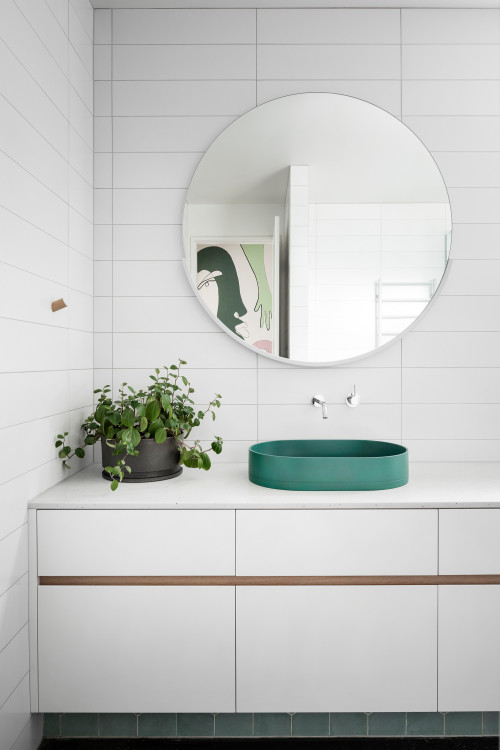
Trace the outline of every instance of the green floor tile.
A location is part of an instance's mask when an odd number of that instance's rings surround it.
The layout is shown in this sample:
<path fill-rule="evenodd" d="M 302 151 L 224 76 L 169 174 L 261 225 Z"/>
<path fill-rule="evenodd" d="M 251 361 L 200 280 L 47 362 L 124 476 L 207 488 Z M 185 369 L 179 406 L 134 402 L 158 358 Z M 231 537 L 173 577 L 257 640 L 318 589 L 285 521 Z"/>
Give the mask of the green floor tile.
<path fill-rule="evenodd" d="M 60 714 L 56 714 L 46 713 L 43 719 L 43 737 L 60 737 L 60 724 L 61 726 Z"/>
<path fill-rule="evenodd" d="M 168 713 L 156 714 L 140 714 L 138 718 L 138 737 L 176 737 L 176 714 L 166 714 Z"/>
<path fill-rule="evenodd" d="M 253 714 L 235 714 L 226 714 L 222 713 L 215 716 L 215 736 L 220 737 L 251 737 L 253 734 Z"/>
<path fill-rule="evenodd" d="M 445 714 L 445 734 L 449 736 L 478 736 L 482 735 L 482 712 L 450 712 Z"/>
<path fill-rule="evenodd" d="M 291 736 L 291 716 L 287 713 L 256 713 L 254 716 L 254 736 L 275 736 L 280 737 Z"/>
<path fill-rule="evenodd" d="M 61 714 L 61 736 L 66 737 L 98 737 L 98 714 L 73 713 Z"/>
<path fill-rule="evenodd" d="M 99 714 L 99 737 L 137 737 L 137 714 L 113 714 Z"/>
<path fill-rule="evenodd" d="M 412 712 L 407 714 L 407 736 L 444 736 L 444 717 L 442 713 L 434 712 Z"/>
<path fill-rule="evenodd" d="M 499 736 L 500 732 L 500 712 L 483 712 L 483 734 L 490 736 Z"/>
<path fill-rule="evenodd" d="M 368 718 L 368 732 L 369 736 L 380 736 L 384 737 L 391 736 L 404 736 L 406 727 L 406 714 L 394 712 L 371 713 Z"/>
<path fill-rule="evenodd" d="M 292 715 L 292 736 L 299 737 L 310 737 L 329 736 L 329 713 L 297 713 Z"/>
<path fill-rule="evenodd" d="M 177 716 L 177 736 L 182 737 L 214 737 L 214 715 L 202 713 L 179 713 Z"/>
<path fill-rule="evenodd" d="M 353 736 L 367 736 L 367 714 L 358 712 L 352 712 L 350 713 L 330 713 L 330 736 L 338 736 L 342 737 Z"/>

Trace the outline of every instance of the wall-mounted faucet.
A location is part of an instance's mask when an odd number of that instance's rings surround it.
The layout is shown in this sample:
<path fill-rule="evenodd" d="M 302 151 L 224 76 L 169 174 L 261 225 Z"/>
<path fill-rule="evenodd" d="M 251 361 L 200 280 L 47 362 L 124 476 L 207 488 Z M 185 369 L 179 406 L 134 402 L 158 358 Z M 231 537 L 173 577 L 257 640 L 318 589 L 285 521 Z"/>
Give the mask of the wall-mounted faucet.
<path fill-rule="evenodd" d="M 354 408 L 358 406 L 360 402 L 360 397 L 356 392 L 356 385 L 354 384 L 353 392 L 347 395 L 346 398 L 346 404 L 351 407 Z"/>
<path fill-rule="evenodd" d="M 317 408 L 322 408 L 322 413 L 323 419 L 327 419 L 327 405 L 325 400 L 323 396 L 318 394 L 318 395 L 313 396 L 312 400 L 312 404 Z"/>

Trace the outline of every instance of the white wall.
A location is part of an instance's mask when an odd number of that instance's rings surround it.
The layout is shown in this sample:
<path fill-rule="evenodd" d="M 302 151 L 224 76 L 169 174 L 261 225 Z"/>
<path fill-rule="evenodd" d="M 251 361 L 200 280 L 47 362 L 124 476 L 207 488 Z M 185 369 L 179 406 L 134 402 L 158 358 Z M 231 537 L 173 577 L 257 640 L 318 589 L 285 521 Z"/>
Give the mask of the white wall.
<path fill-rule="evenodd" d="M 76 429 L 92 400 L 92 228 L 93 132 L 92 48 L 93 18 L 89 0 L 2 0 L 0 9 L 0 235 L 0 333 L 2 345 L 0 364 L 0 387 L 3 392 L 0 431 L 0 750 L 36 748 L 41 734 L 40 722 L 29 718 L 27 616 L 27 501 L 65 476 L 53 444 L 57 432 Z M 69 307 L 55 314 L 51 310 L 51 302 L 63 296 Z"/>
<path fill-rule="evenodd" d="M 221 461 L 246 460 L 248 446 L 256 439 L 302 437 L 361 437 L 404 441 L 413 460 L 498 460 L 500 456 L 500 222 L 500 99 L 499 92 L 500 10 L 299 9 L 251 10 L 101 10 L 96 12 L 95 142 L 96 146 L 96 384 L 143 381 L 148 368 L 186 358 L 201 401 L 216 390 L 225 397 L 215 425 L 226 441 Z M 323 369 L 301 369 L 275 363 L 233 342 L 204 314 L 183 275 L 181 229 L 183 199 L 193 168 L 214 137 L 233 119 L 255 105 L 278 96 L 306 91 L 331 91 L 361 97 L 400 117 L 423 140 L 439 164 L 449 188 L 454 222 L 453 267 L 436 302 L 414 330 L 388 348 L 348 366 Z M 324 393 L 330 405 L 328 420 L 321 420 L 309 401 L 316 392 Z M 355 381 L 363 403 L 357 410 L 348 409 L 342 403 Z"/>

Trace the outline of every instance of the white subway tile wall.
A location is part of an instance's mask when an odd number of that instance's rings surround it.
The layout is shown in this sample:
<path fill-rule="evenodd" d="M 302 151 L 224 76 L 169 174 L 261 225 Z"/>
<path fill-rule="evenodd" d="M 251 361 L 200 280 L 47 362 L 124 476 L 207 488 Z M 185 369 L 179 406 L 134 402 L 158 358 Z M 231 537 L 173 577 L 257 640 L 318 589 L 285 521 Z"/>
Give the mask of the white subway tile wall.
<path fill-rule="evenodd" d="M 500 9 L 285 9 L 240 10 L 100 10 L 95 12 L 95 93 L 101 109 L 95 119 L 96 167 L 96 263 L 99 295 L 95 310 L 96 382 L 143 384 L 148 368 L 185 358 L 200 402 L 219 390 L 224 403 L 214 427 L 229 441 L 218 461 L 245 460 L 251 440 L 284 437 L 372 437 L 406 442 L 414 460 L 500 460 L 500 439 L 495 412 L 499 409 L 500 342 Z M 360 97 L 391 112 L 415 132 L 432 153 L 449 187 L 454 227 L 451 255 L 453 263 L 436 299 L 413 330 L 382 351 L 355 362 L 331 368 L 299 368 L 252 354 L 220 332 L 198 303 L 183 275 L 181 230 L 183 201 L 194 166 L 212 141 L 236 116 L 271 98 L 308 91 L 328 91 Z M 308 403 L 315 392 L 323 392 L 331 408 L 329 420 L 322 421 Z M 341 404 L 355 382 L 363 403 L 356 411 Z M 112 261 L 111 275 L 101 261 Z M 394 249 L 388 237 L 386 253 Z"/>
<path fill-rule="evenodd" d="M 0 386 L 5 396 L 0 421 L 0 450 L 2 457 L 0 488 L 0 750 L 9 750 L 14 745 L 28 749 L 37 747 L 43 730 L 37 718 L 30 720 L 27 625 L 27 501 L 65 477 L 53 443 L 57 433 L 67 430 L 75 434 L 82 418 L 92 402 L 93 374 L 93 260 L 92 237 L 93 207 L 93 165 L 92 136 L 93 102 L 92 59 L 93 15 L 89 0 L 4 0 L 0 5 L 0 111 L 1 127 L 0 232 L 0 333 L 2 343 Z M 53 314 L 51 302 L 63 296 L 69 307 Z"/>

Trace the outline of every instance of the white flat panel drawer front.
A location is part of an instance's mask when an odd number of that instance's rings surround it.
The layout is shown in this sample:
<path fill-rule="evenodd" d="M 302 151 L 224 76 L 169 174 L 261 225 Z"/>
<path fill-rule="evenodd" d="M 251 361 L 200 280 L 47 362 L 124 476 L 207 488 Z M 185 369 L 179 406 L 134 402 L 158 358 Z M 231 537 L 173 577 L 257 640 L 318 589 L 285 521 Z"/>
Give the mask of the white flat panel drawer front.
<path fill-rule="evenodd" d="M 457 711 L 497 711 L 500 703 L 500 585 L 449 586 L 439 586 L 438 599 L 438 710 L 446 712 Z"/>
<path fill-rule="evenodd" d="M 40 712 L 233 712 L 235 708 L 235 587 L 93 586 L 40 586 L 38 590 L 38 643 Z"/>
<path fill-rule="evenodd" d="M 500 509 L 456 509 L 439 511 L 439 574 L 500 574 Z"/>
<path fill-rule="evenodd" d="M 38 543 L 38 576 L 181 575 L 234 575 L 234 510 L 40 510 L 37 515 Z"/>
<path fill-rule="evenodd" d="M 333 705 L 339 712 L 435 711 L 437 703 L 437 595 L 435 586 L 274 586 L 258 587 L 237 587 L 237 694 L 238 712 L 306 712 L 329 711 Z"/>
<path fill-rule="evenodd" d="M 306 510 L 293 510 L 236 511 L 236 571 L 238 575 L 411 575 L 437 574 L 437 510 Z"/>

